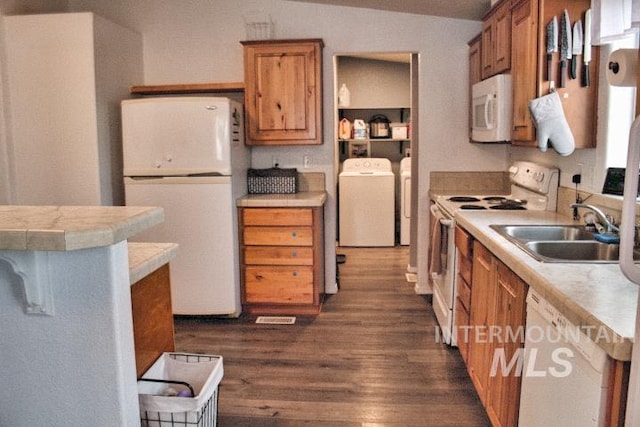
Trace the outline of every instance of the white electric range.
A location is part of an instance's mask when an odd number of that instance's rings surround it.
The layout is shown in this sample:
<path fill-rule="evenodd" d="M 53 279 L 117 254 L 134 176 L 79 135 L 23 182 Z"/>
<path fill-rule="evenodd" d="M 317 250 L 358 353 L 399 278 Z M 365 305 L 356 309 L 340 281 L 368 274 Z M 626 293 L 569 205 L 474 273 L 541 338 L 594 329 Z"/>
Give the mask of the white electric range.
<path fill-rule="evenodd" d="M 429 273 L 433 288 L 433 306 L 443 341 L 451 346 L 457 346 L 455 313 L 457 267 L 456 252 L 454 237 L 456 212 L 467 210 L 482 211 L 489 215 L 497 210 L 501 212 L 510 211 L 524 212 L 528 210 L 545 211 L 556 211 L 559 179 L 559 169 L 540 165 L 531 162 L 517 161 L 508 168 L 511 185 L 510 195 L 474 195 L 438 196 L 431 206 L 431 213 L 434 219 L 431 234 L 431 257 L 439 257 L 430 263 Z"/>

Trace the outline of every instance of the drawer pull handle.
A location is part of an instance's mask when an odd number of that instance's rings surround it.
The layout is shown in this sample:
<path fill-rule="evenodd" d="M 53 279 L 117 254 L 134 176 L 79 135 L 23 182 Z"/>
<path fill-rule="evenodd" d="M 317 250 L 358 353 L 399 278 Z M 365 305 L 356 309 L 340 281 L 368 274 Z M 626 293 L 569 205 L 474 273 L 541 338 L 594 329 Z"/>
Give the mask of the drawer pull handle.
<path fill-rule="evenodd" d="M 263 278 L 263 276 L 259 274 L 258 274 L 254 277 L 258 280 L 262 280 Z"/>
<path fill-rule="evenodd" d="M 292 238 L 293 237 L 297 237 L 297 231 L 296 233 L 295 231 L 291 233 Z"/>
<path fill-rule="evenodd" d="M 291 256 L 293 257 L 297 257 L 297 251 L 292 251 Z"/>
<path fill-rule="evenodd" d="M 292 276 L 295 277 L 297 277 L 297 273 L 295 270 L 293 273 L 292 271 Z"/>

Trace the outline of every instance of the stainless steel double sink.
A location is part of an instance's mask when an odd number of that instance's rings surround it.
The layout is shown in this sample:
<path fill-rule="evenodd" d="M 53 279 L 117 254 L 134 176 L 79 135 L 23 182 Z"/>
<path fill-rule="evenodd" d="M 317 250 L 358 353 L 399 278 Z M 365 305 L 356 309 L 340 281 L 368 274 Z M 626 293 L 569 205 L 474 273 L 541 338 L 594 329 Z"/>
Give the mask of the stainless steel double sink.
<path fill-rule="evenodd" d="M 619 243 L 604 243 L 594 239 L 594 233 L 586 230 L 584 226 L 574 225 L 491 225 L 490 227 L 524 251 L 537 260 L 542 262 L 583 263 L 612 263 L 619 262 Z M 640 259 L 640 253 L 634 253 L 634 259 Z"/>

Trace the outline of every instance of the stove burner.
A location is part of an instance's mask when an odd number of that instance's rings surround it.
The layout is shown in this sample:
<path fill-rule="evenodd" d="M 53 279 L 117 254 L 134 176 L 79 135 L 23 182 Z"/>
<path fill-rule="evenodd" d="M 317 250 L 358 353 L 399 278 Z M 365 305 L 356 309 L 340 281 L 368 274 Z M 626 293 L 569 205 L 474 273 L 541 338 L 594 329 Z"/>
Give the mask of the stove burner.
<path fill-rule="evenodd" d="M 466 210 L 483 210 L 488 209 L 485 207 L 480 205 L 468 204 L 464 204 L 459 207 L 459 209 Z"/>
<path fill-rule="evenodd" d="M 488 197 L 483 197 L 483 199 L 482 200 L 490 202 L 497 202 L 506 200 L 506 197 L 502 196 L 486 196 Z"/>
<path fill-rule="evenodd" d="M 453 196 L 448 199 L 449 201 L 456 202 L 476 202 L 480 201 L 480 199 L 472 196 Z"/>
<path fill-rule="evenodd" d="M 490 209 L 499 210 L 526 210 L 528 209 L 520 204 L 512 203 L 510 203 L 506 202 L 508 203 L 503 203 L 495 205 L 490 206 Z"/>

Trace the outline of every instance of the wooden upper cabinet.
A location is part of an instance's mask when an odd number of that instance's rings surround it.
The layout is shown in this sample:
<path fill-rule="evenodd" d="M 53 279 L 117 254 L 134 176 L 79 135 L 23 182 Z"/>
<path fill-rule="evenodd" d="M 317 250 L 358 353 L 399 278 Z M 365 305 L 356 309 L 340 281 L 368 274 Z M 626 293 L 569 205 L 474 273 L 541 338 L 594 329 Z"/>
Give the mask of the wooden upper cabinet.
<path fill-rule="evenodd" d="M 322 143 L 322 55 L 323 41 L 318 39 L 306 40 L 267 40 L 242 42 L 244 50 L 246 127 L 247 133 L 246 144 L 251 145 L 306 145 Z"/>
<path fill-rule="evenodd" d="M 482 34 L 478 34 L 477 36 L 468 42 L 469 50 L 469 94 L 468 98 L 469 102 L 469 111 L 468 115 L 469 131 L 469 136 L 471 135 L 472 115 L 472 86 L 482 80 L 481 75 L 482 60 L 481 41 Z"/>
<path fill-rule="evenodd" d="M 493 8 L 485 18 L 483 24 L 481 40 L 482 45 L 481 54 L 482 61 L 481 78 L 485 79 L 493 75 L 501 73 L 510 69 L 511 65 L 511 0 L 504 0 Z"/>
<path fill-rule="evenodd" d="M 513 108 L 512 145 L 536 146 L 534 125 L 529 112 L 529 101 L 537 97 L 537 71 L 538 37 L 537 33 L 538 23 L 538 0 L 523 0 L 515 2 L 512 9 L 511 70 L 513 90 Z"/>

